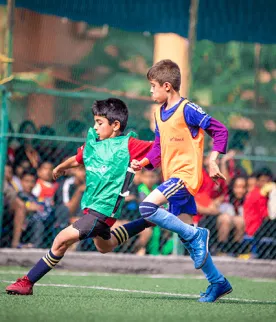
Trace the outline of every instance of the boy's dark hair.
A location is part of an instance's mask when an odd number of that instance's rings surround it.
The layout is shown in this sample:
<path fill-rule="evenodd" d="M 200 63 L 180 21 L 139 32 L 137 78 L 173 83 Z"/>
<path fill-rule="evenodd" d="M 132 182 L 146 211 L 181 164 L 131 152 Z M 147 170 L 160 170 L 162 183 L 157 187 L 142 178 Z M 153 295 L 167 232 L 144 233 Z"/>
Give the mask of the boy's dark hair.
<path fill-rule="evenodd" d="M 271 178 L 272 179 L 273 179 L 273 175 L 272 171 L 268 168 L 266 167 L 264 167 L 260 169 L 255 172 L 255 176 L 258 180 L 261 176 L 266 176 Z"/>
<path fill-rule="evenodd" d="M 92 112 L 95 117 L 95 115 L 105 117 L 108 121 L 110 125 L 116 121 L 116 120 L 120 122 L 120 130 L 122 133 L 125 129 L 127 125 L 128 117 L 128 109 L 126 105 L 122 100 L 114 98 L 108 98 L 110 99 L 103 100 L 99 100 L 95 101 L 92 107 Z"/>
<path fill-rule="evenodd" d="M 54 165 L 52 161 L 50 160 L 43 160 L 39 162 L 37 168 L 38 171 L 43 165 L 47 164 L 51 164 L 53 166 Z"/>
<path fill-rule="evenodd" d="M 147 77 L 149 81 L 154 80 L 158 82 L 161 86 L 166 82 L 170 83 L 175 91 L 179 91 L 180 90 L 181 80 L 181 76 L 180 69 L 178 65 L 172 61 L 168 59 L 164 60 L 162 60 L 152 66 L 149 70 L 147 74 Z"/>
<path fill-rule="evenodd" d="M 228 188 L 229 199 L 230 203 L 234 203 L 236 199 L 236 197 L 234 193 L 234 188 L 235 184 L 238 179 L 244 179 L 246 183 L 247 186 L 247 181 L 248 177 L 244 175 L 238 175 L 234 177 L 233 177 L 230 182 Z M 244 201 L 245 197 L 246 196 L 244 196 L 241 201 L 242 202 Z"/>
<path fill-rule="evenodd" d="M 21 176 L 21 180 L 22 179 L 26 176 L 29 175 L 35 177 L 35 181 L 37 178 L 37 173 L 35 169 L 33 168 L 28 169 L 24 170 Z"/>

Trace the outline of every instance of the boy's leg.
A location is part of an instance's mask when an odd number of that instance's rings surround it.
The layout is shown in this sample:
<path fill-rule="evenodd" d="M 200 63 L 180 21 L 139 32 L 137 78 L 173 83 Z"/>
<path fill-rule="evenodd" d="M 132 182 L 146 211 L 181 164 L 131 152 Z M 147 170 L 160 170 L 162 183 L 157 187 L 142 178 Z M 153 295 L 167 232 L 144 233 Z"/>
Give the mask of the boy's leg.
<path fill-rule="evenodd" d="M 14 283 L 8 286 L 6 290 L 8 294 L 33 295 L 33 285 L 39 280 L 53 268 L 55 267 L 57 263 L 61 260 L 66 251 L 71 245 L 79 240 L 79 231 L 71 226 L 69 226 L 59 233 L 56 237 L 52 246 L 51 250 L 37 262 L 37 264 L 31 269 L 27 275 L 22 278 L 20 278 Z"/>
<path fill-rule="evenodd" d="M 131 238 L 145 230 L 147 228 L 153 226 L 151 222 L 146 221 L 143 217 L 138 219 L 124 224 L 112 230 L 109 239 L 103 239 L 106 237 L 100 235 L 94 238 L 94 242 L 97 249 L 99 251 L 102 253 L 106 253 L 110 252 L 115 248 L 120 245 L 124 243 Z"/>
<path fill-rule="evenodd" d="M 181 191 L 185 198 L 189 199 L 191 196 L 180 179 L 172 178 L 163 183 L 148 196 L 140 205 L 139 209 L 142 216 L 147 220 L 161 227 L 176 233 L 185 241 L 189 241 L 194 253 L 195 268 L 197 269 L 201 268 L 207 259 L 208 251 L 208 247 L 209 231 L 205 229 L 193 227 L 184 223 L 173 214 L 166 210 L 158 207 L 168 202 L 173 195 L 177 194 L 178 191 Z"/>
<path fill-rule="evenodd" d="M 232 292 L 232 288 L 230 284 L 221 272 L 217 268 L 213 262 L 210 252 L 205 263 L 201 268 L 206 278 L 210 284 L 207 289 L 205 293 L 201 293 L 201 298 L 198 300 L 201 302 L 215 302 L 219 298 L 223 296 Z M 193 222 L 192 215 L 182 214 L 178 216 L 180 220 L 186 223 L 191 225 Z M 193 251 L 187 241 L 183 241 L 180 237 L 180 239 L 183 243 L 184 247 L 188 250 L 192 259 L 193 259 Z"/>

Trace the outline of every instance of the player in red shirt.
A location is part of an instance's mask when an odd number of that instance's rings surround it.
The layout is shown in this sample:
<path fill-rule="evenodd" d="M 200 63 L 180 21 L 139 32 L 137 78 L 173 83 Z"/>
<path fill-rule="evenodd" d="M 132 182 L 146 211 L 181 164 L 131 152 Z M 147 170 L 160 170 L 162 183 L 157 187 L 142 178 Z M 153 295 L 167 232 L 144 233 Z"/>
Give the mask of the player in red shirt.
<path fill-rule="evenodd" d="M 101 159 L 99 153 L 104 150 L 100 147 L 110 148 L 114 148 L 113 140 L 118 138 L 123 135 L 123 132 L 127 124 L 128 112 L 127 106 L 119 99 L 112 98 L 102 101 L 96 101 L 93 105 L 93 112 L 95 123 L 94 129 L 89 130 L 87 139 L 89 143 L 85 149 L 88 154 L 85 161 L 87 176 L 93 184 L 97 180 L 98 190 L 88 183 L 83 197 L 84 203 L 84 216 L 68 227 L 62 230 L 56 237 L 50 250 L 37 263 L 29 272 L 28 274 L 6 288 L 7 293 L 12 294 L 29 295 L 33 295 L 33 285 L 53 268 L 63 257 L 69 247 L 80 240 L 89 238 L 93 238 L 95 245 L 100 252 L 105 253 L 111 251 L 118 245 L 123 243 L 128 239 L 152 225 L 142 218 L 135 220 L 110 231 L 110 228 L 116 221 L 113 215 L 120 215 L 119 206 L 120 202 L 124 199 L 127 193 L 129 184 L 133 175 L 130 168 L 127 169 L 129 161 L 133 159 L 142 159 L 150 150 L 152 145 L 150 142 L 146 142 L 125 136 L 118 142 L 123 142 L 123 146 L 121 150 L 113 151 L 114 154 L 108 154 L 108 159 L 113 165 L 112 171 L 119 178 L 116 182 L 111 181 L 110 176 L 98 175 L 97 166 L 101 164 Z M 83 165 L 83 153 L 84 147 L 79 149 L 78 153 L 62 163 L 53 170 L 53 178 L 56 179 L 60 176 L 64 175 L 67 169 Z M 111 204 L 106 201 L 107 207 L 107 211 L 102 210 L 101 205 L 106 202 L 100 198 L 105 193 L 100 189 L 108 184 L 113 186 L 115 192 L 115 196 L 109 191 L 106 192 L 105 197 L 112 200 Z M 87 161 L 91 162 L 91 158 L 95 160 L 96 168 L 90 171 Z M 90 194 L 97 198 L 96 201 L 88 202 Z M 128 173 L 122 172 L 121 167 L 126 168 Z M 119 159 L 120 154 L 128 157 Z M 90 148 L 93 145 L 94 154 L 92 154 Z M 125 143 L 128 143 L 128 151 L 126 151 Z M 103 201 L 97 204 L 97 200 Z"/>

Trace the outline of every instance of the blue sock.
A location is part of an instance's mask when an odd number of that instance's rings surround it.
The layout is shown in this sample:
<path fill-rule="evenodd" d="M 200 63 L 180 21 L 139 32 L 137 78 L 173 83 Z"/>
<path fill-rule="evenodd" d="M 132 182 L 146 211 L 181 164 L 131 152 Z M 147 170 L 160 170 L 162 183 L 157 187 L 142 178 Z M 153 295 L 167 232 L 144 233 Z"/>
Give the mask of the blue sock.
<path fill-rule="evenodd" d="M 211 256 L 210 253 L 209 253 L 206 261 L 202 268 L 202 270 L 205 276 L 209 283 L 218 283 L 223 282 L 225 278 L 222 274 L 217 268 L 214 264 Z"/>
<path fill-rule="evenodd" d="M 54 268 L 57 263 L 61 260 L 63 256 L 60 257 L 56 256 L 49 250 L 49 252 L 37 262 L 37 264 L 31 269 L 27 275 L 29 279 L 32 283 L 35 283 L 40 279 L 53 268 Z"/>
<path fill-rule="evenodd" d="M 147 220 L 163 228 L 171 231 L 176 233 L 180 236 L 185 240 L 188 241 L 192 240 L 197 232 L 196 228 L 187 224 L 183 223 L 181 220 L 171 213 L 164 209 L 160 208 L 159 208 L 151 215 L 146 217 Z"/>
<path fill-rule="evenodd" d="M 110 232 L 112 233 L 116 238 L 118 242 L 118 246 L 125 242 L 132 237 L 138 234 L 144 230 L 144 229 L 149 227 L 151 226 L 144 218 L 140 218 L 138 219 L 133 221 L 116 228 Z"/>

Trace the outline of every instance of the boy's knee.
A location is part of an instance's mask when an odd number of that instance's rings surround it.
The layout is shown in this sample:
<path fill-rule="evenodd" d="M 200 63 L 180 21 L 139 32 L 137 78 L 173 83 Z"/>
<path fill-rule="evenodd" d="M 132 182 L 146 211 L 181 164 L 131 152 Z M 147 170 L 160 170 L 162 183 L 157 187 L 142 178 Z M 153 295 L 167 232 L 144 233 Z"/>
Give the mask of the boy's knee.
<path fill-rule="evenodd" d="M 53 243 L 54 248 L 60 251 L 66 251 L 72 244 L 73 243 L 68 236 L 67 236 L 62 232 L 55 237 L 54 244 Z"/>
<path fill-rule="evenodd" d="M 141 216 L 145 218 L 150 216 L 154 214 L 158 209 L 160 207 L 155 204 L 150 202 L 142 202 L 139 207 L 139 209 Z"/>

